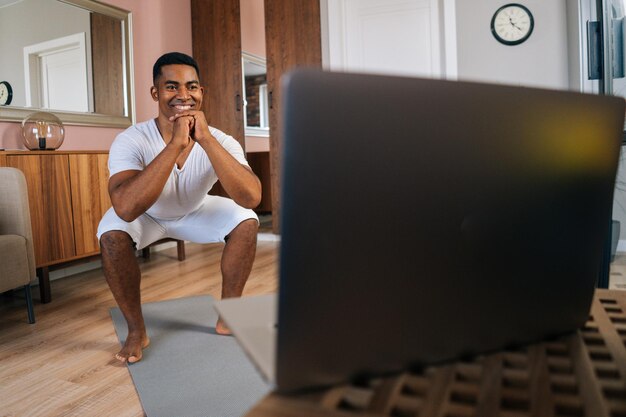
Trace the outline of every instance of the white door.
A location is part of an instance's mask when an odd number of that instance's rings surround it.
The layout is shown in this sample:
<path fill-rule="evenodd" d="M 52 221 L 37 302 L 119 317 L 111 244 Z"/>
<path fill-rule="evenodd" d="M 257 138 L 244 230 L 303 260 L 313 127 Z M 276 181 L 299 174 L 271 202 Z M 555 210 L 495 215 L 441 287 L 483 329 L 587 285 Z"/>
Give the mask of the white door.
<path fill-rule="evenodd" d="M 41 57 L 42 81 L 42 89 L 44 102 L 44 106 L 51 109 L 72 111 L 89 112 L 87 89 L 87 75 L 85 70 L 84 61 L 81 52 L 76 48 L 67 50 L 53 53 Z"/>
<path fill-rule="evenodd" d="M 327 4 L 328 18 L 328 61 L 325 66 L 333 70 L 403 75 L 441 77 L 441 54 L 438 0 L 329 0 Z"/>
<path fill-rule="evenodd" d="M 90 112 L 89 99 L 90 95 L 88 79 L 86 46 L 84 33 L 80 33 L 25 47 L 24 50 L 26 105 L 56 110 L 84 112 Z"/>

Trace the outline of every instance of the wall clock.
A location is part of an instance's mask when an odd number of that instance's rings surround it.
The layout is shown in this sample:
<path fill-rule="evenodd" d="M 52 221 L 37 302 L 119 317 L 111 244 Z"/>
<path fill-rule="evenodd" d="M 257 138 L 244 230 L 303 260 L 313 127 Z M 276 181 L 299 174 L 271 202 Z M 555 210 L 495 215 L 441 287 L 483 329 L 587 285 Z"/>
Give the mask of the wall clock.
<path fill-rule="evenodd" d="M 0 81 L 0 105 L 8 105 L 11 103 L 13 94 L 11 85 L 6 81 L 2 81 L 1 83 Z"/>
<path fill-rule="evenodd" d="M 529 9 L 522 5 L 517 3 L 511 3 L 503 6 L 496 10 L 491 21 L 491 32 L 496 39 L 503 44 L 508 45 L 517 45 L 522 43 L 528 39 L 532 33 L 534 28 L 534 19 L 532 14 Z"/>

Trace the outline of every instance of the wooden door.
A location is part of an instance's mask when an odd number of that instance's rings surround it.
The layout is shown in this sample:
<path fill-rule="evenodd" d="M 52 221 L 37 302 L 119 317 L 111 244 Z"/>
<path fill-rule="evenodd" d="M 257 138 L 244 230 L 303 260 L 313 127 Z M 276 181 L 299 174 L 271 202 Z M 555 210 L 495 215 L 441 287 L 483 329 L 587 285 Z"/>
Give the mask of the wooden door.
<path fill-rule="evenodd" d="M 240 18 L 240 11 L 239 0 L 221 0 L 217 1 L 197 0 L 192 0 L 191 4 L 192 14 L 192 33 L 193 55 L 200 68 L 200 81 L 205 89 L 203 105 L 203 110 L 210 124 L 215 127 L 234 137 L 241 145 L 245 146 L 242 93 L 243 83 L 242 78 Z"/>
<path fill-rule="evenodd" d="M 91 255 L 99 253 L 99 245 L 96 235 L 98 225 L 104 214 L 111 205 L 107 188 L 108 180 L 108 154 L 104 153 L 97 154 L 69 154 L 70 177 L 74 223 L 76 252 L 77 256 Z"/>
<path fill-rule="evenodd" d="M 60 259 L 67 259 L 75 256 L 74 231 L 73 227 L 70 188 L 68 156 L 63 154 L 57 155 L 6 155 L 6 165 L 20 169 L 25 175 L 27 181 L 36 263 L 37 267 L 53 264 Z"/>
<path fill-rule="evenodd" d="M 279 216 L 281 136 L 280 128 L 280 108 L 281 104 L 280 79 L 281 75 L 297 66 L 321 67 L 322 62 L 321 53 L 320 10 L 319 0 L 265 0 L 265 17 L 267 64 L 267 78 L 270 97 L 270 156 L 273 228 L 274 233 L 280 233 Z"/>
<path fill-rule="evenodd" d="M 221 0 L 217 1 L 199 0 L 191 0 L 192 24 L 192 41 L 193 55 L 199 66 L 200 72 L 200 81 L 204 88 L 203 110 L 209 124 L 234 137 L 245 150 L 243 95 L 240 18 L 240 5 L 239 0 Z M 227 196 L 219 182 L 211 189 L 211 194 Z"/>

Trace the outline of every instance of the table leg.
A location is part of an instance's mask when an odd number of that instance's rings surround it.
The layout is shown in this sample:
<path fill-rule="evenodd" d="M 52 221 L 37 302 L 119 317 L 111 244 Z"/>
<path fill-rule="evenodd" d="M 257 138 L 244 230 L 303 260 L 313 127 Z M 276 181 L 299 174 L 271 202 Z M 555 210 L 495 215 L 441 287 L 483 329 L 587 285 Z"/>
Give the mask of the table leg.
<path fill-rule="evenodd" d="M 49 269 L 46 265 L 45 267 L 37 268 L 37 274 L 39 281 L 40 293 L 41 303 L 45 304 L 51 302 L 51 293 L 49 275 Z"/>

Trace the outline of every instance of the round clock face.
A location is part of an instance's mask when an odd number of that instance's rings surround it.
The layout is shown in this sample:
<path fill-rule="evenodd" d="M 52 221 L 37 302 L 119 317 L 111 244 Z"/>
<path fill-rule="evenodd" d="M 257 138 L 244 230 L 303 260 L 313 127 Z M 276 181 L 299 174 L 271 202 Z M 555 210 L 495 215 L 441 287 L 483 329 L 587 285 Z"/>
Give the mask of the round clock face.
<path fill-rule="evenodd" d="M 495 38 L 500 42 L 506 45 L 516 45 L 521 43 L 530 37 L 534 27 L 534 22 L 532 14 L 529 9 L 520 4 L 511 3 L 500 7 L 494 14 L 491 23 L 491 31 Z"/>
<path fill-rule="evenodd" d="M 12 90 L 11 86 L 8 82 L 4 81 L 0 82 L 0 105 L 8 105 L 11 103 L 12 99 Z"/>

